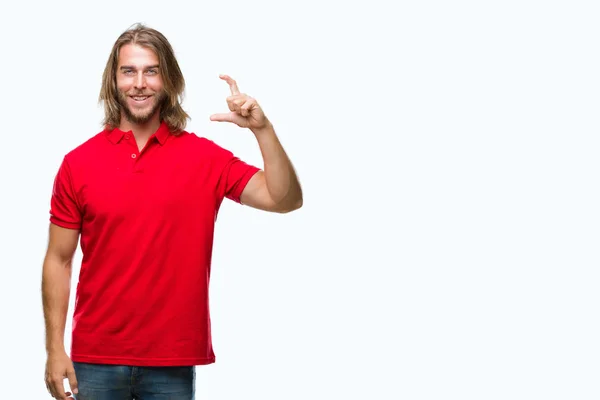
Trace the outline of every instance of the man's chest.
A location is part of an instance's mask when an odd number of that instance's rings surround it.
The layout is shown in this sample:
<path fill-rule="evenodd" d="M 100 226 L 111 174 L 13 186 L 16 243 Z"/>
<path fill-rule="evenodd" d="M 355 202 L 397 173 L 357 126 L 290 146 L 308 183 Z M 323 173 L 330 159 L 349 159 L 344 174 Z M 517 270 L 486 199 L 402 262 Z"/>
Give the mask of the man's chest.
<path fill-rule="evenodd" d="M 84 182 L 79 189 L 79 197 L 85 220 L 117 220 L 124 221 L 141 218 L 185 218 L 186 213 L 195 212 L 200 209 L 214 209 L 215 202 L 214 189 L 215 184 L 208 171 L 199 163 L 186 157 L 163 157 L 157 153 L 140 154 L 134 150 L 129 153 L 117 153 L 96 162 L 86 168 Z"/>

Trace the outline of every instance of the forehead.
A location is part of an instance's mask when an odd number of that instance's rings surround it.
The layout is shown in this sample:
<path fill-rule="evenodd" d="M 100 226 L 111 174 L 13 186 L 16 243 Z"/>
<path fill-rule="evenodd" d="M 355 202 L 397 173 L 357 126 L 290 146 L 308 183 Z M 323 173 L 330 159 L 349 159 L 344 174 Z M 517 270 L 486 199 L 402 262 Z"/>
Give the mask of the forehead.
<path fill-rule="evenodd" d="M 121 47 L 119 51 L 118 64 L 119 66 L 124 65 L 140 66 L 151 65 L 157 65 L 159 60 L 155 52 L 150 49 L 141 46 L 136 44 L 126 44 Z"/>

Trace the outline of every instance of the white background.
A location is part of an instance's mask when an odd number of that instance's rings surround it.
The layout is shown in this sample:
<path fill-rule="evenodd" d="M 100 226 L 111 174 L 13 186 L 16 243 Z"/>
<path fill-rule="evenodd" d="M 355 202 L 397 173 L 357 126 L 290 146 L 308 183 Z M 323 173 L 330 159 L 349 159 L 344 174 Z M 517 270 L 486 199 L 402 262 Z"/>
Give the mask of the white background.
<path fill-rule="evenodd" d="M 592 1 L 481 1 L 343 2 L 309 0 L 300 2 L 236 1 L 182 2 L 178 1 L 26 2 L 4 6 L 0 9 L 2 138 L 0 144 L 0 247 L 1 397 L 48 398 L 43 380 L 45 359 L 43 318 L 40 290 L 41 268 L 47 242 L 49 202 L 54 175 L 64 154 L 99 131 L 102 112 L 97 100 L 104 66 L 117 35 L 137 21 L 162 31 L 173 44 L 188 84 L 184 106 L 192 117 L 187 129 L 215 141 L 249 162 L 263 166 L 253 135 L 235 126 L 209 122 L 209 114 L 226 111 L 227 86 L 217 75 L 225 72 L 237 80 L 241 90 L 257 98 L 274 124 L 303 184 L 305 206 L 288 215 L 268 214 L 226 201 L 218 219 L 211 289 L 216 364 L 197 368 L 197 399 L 503 399 L 600 399 L 599 248 L 600 231 L 599 150 L 599 14 Z M 75 285 L 82 255 L 78 249 L 73 280 Z M 66 329 L 71 330 L 73 291 Z"/>

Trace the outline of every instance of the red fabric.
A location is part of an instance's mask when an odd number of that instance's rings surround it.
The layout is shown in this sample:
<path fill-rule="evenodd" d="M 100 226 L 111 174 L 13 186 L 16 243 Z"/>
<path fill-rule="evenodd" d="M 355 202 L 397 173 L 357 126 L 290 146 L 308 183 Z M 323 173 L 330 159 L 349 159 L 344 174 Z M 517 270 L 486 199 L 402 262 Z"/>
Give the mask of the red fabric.
<path fill-rule="evenodd" d="M 73 317 L 71 357 L 73 361 L 81 362 L 146 366 L 202 365 L 214 362 L 208 297 L 214 226 L 220 204 L 225 197 L 239 203 L 241 194 L 248 181 L 260 169 L 245 163 L 210 140 L 185 132 L 178 136 L 172 135 L 164 122 L 140 154 L 132 133 L 115 130 L 101 132 L 66 155 L 56 176 L 51 202 L 50 221 L 62 227 L 81 230 L 80 243 L 83 255 Z"/>

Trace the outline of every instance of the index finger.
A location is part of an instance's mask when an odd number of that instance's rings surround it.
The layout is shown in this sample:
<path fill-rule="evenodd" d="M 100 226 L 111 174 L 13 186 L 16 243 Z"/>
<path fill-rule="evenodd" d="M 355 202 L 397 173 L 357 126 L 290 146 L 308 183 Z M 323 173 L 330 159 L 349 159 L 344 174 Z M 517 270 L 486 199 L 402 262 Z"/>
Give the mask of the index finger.
<path fill-rule="evenodd" d="M 227 75 L 220 75 L 220 78 L 226 81 L 229 85 L 231 90 L 231 94 L 234 95 L 236 95 L 240 94 L 236 81 L 229 76 Z"/>

